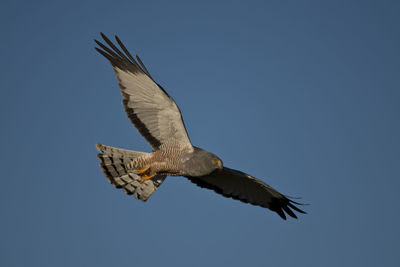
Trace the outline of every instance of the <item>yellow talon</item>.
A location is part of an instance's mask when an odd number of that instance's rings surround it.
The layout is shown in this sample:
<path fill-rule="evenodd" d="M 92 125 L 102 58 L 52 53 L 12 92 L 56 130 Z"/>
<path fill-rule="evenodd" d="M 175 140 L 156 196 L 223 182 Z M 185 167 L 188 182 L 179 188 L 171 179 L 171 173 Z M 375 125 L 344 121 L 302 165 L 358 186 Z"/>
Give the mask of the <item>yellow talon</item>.
<path fill-rule="evenodd" d="M 134 171 L 138 174 L 140 174 L 144 173 L 149 170 L 150 166 L 151 165 L 148 166 L 145 168 Z"/>
<path fill-rule="evenodd" d="M 144 183 L 145 181 L 150 179 L 154 177 L 155 176 L 157 175 L 155 174 L 153 174 L 149 176 L 147 175 L 145 175 L 141 177 L 142 181 L 141 179 L 140 184 Z"/>

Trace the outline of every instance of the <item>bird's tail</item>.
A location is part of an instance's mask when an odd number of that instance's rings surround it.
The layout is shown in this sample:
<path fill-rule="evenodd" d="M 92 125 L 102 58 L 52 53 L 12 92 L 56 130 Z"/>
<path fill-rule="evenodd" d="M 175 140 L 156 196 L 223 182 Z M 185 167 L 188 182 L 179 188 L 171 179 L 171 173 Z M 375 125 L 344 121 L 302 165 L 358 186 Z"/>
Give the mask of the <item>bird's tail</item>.
<path fill-rule="evenodd" d="M 100 152 L 97 157 L 100 161 L 100 166 L 105 176 L 108 178 L 109 182 L 117 188 L 122 188 L 124 192 L 130 195 L 134 195 L 138 199 L 145 201 L 152 195 L 163 182 L 167 176 L 157 176 L 140 184 L 141 179 L 142 180 L 140 176 L 130 170 L 125 166 L 138 157 L 148 154 L 149 153 L 127 150 L 113 147 L 100 144 L 96 144 L 96 149 Z"/>

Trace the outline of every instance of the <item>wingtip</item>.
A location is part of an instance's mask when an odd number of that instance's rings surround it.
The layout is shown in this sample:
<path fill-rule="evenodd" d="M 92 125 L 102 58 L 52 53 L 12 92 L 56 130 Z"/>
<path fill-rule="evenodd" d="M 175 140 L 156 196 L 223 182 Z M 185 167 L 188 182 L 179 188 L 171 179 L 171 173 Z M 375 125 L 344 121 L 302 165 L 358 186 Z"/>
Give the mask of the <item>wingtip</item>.
<path fill-rule="evenodd" d="M 94 39 L 95 43 L 100 46 L 101 46 L 100 43 L 101 42 L 96 39 Z"/>
<path fill-rule="evenodd" d="M 286 220 L 286 216 L 282 209 L 278 208 L 280 209 L 273 210 L 284 220 Z"/>
<path fill-rule="evenodd" d="M 288 205 L 287 203 L 288 208 L 294 209 L 295 211 L 303 214 L 307 214 L 306 212 L 299 208 L 294 205 L 294 204 L 303 205 L 304 205 L 304 204 L 293 202 L 295 201 L 290 201 L 290 199 Z"/>
<path fill-rule="evenodd" d="M 284 220 L 286 220 L 286 218 L 290 216 L 291 218 L 298 219 L 298 216 L 294 213 L 297 212 L 302 214 L 306 214 L 307 213 L 296 206 L 294 205 L 297 203 L 285 197 L 283 197 L 283 199 L 276 200 L 276 201 L 269 204 L 272 205 L 268 208 L 275 212 Z"/>

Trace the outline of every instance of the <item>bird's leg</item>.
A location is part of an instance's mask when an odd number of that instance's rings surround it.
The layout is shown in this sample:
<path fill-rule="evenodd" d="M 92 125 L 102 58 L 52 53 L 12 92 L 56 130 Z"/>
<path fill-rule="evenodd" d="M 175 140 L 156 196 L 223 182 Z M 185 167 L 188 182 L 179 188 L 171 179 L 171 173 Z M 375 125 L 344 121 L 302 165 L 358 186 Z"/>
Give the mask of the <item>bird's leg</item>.
<path fill-rule="evenodd" d="M 151 166 L 150 165 L 142 169 L 135 170 L 136 173 L 139 174 L 143 174 L 150 169 Z"/>
<path fill-rule="evenodd" d="M 151 161 L 151 157 L 150 159 L 146 158 L 139 158 L 129 164 L 128 168 L 133 167 L 134 172 L 142 179 L 139 181 L 141 184 L 150 179 L 156 176 L 158 172 L 157 171 L 158 168 L 153 168 L 157 166 Z"/>
<path fill-rule="evenodd" d="M 141 176 L 142 181 L 141 179 L 140 183 L 141 184 L 150 179 L 154 177 L 155 175 L 156 177 L 156 174 L 152 174 L 150 175 L 145 175 Z"/>
<path fill-rule="evenodd" d="M 151 165 L 148 165 L 147 167 L 140 169 L 135 170 L 136 173 L 140 176 L 141 180 L 140 182 L 141 184 L 157 175 L 155 174 L 157 173 L 152 174 L 150 169 L 151 167 Z"/>

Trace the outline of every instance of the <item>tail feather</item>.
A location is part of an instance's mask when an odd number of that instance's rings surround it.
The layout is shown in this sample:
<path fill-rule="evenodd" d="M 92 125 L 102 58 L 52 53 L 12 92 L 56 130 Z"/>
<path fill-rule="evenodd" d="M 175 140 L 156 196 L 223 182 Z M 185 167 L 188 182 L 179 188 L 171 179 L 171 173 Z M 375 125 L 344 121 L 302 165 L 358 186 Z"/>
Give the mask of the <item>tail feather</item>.
<path fill-rule="evenodd" d="M 108 178 L 109 182 L 117 188 L 122 188 L 125 193 L 129 195 L 134 195 L 138 199 L 145 201 L 152 195 L 163 182 L 167 176 L 157 176 L 141 184 L 140 181 L 143 179 L 134 172 L 128 170 L 126 167 L 129 163 L 138 157 L 145 155 L 148 153 L 128 150 L 113 147 L 100 144 L 97 144 L 96 147 L 99 152 L 98 157 L 100 161 L 100 166 L 105 176 Z"/>

